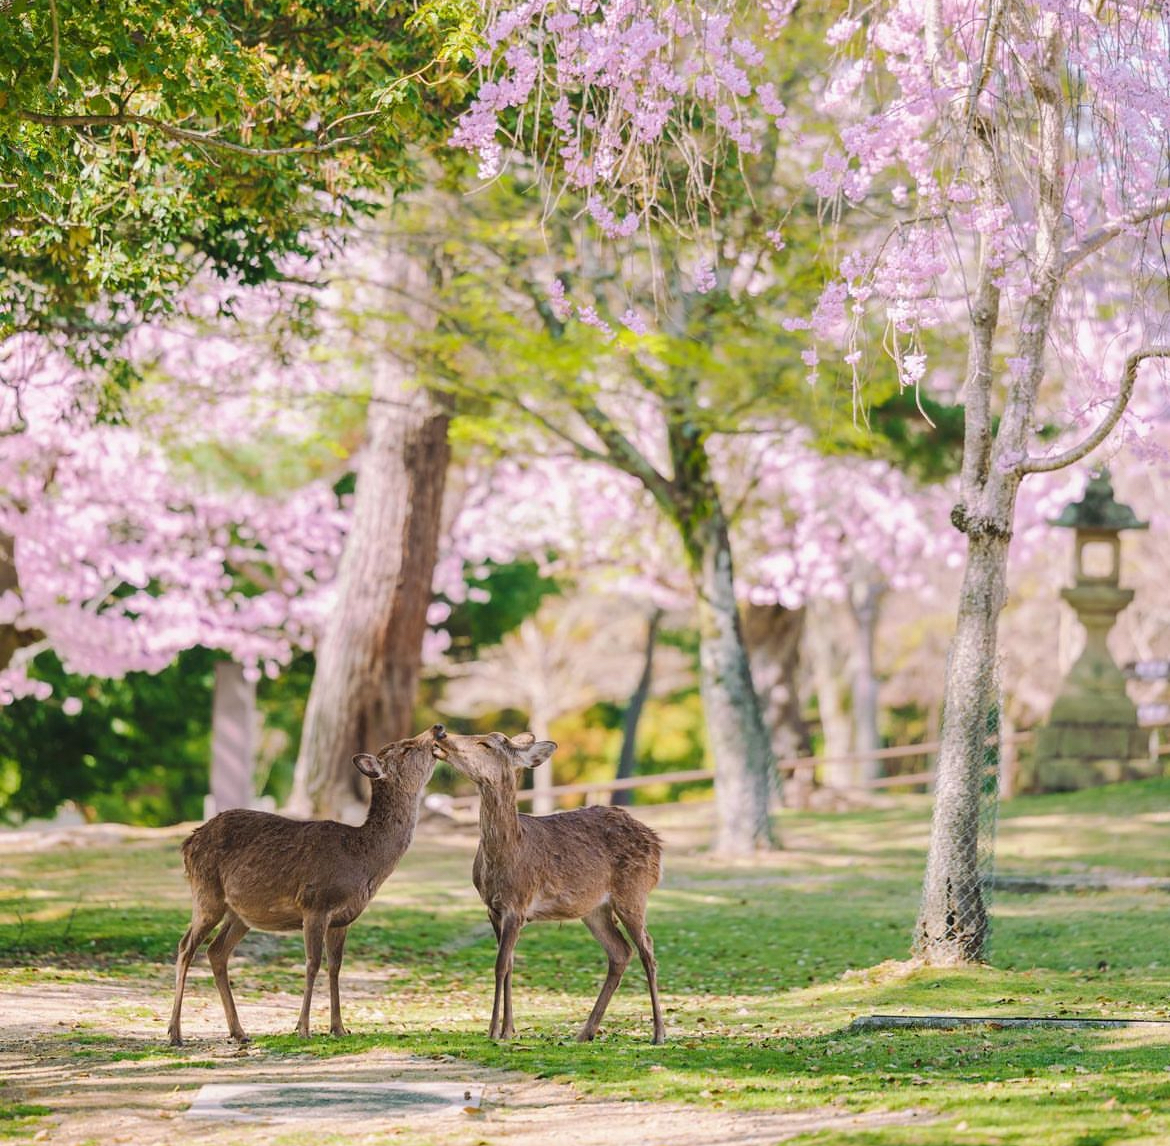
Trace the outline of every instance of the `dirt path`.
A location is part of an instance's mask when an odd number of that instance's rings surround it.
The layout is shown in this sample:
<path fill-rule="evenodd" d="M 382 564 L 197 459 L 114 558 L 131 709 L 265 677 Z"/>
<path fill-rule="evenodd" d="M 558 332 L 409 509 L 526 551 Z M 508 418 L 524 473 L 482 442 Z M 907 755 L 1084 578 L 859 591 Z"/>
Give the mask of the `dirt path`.
<path fill-rule="evenodd" d="M 138 1057 L 163 1043 L 169 1001 L 151 983 L 35 983 L 0 989 L 0 1068 L 4 1100 L 48 1108 L 53 1113 L 38 1123 L 34 1140 L 70 1146 L 131 1143 L 143 1146 L 182 1144 L 285 1146 L 311 1142 L 402 1143 L 406 1146 L 546 1146 L 557 1141 L 575 1146 L 767 1146 L 803 1134 L 832 1128 L 840 1133 L 910 1122 L 922 1114 L 853 1114 L 845 1110 L 734 1112 L 658 1103 L 600 1101 L 584 1098 L 570 1085 L 535 1079 L 523 1074 L 480 1068 L 455 1060 L 431 1060 L 374 1051 L 319 1060 L 283 1058 L 253 1047 L 238 1048 L 220 1036 L 218 1000 L 199 989 L 185 1007 L 186 1046 L 172 1057 Z M 479 1101 L 478 1110 L 357 1114 L 315 1107 L 298 1110 L 293 1118 L 238 1122 L 193 1117 L 186 1112 L 204 1084 L 383 1083 L 458 1082 Z M 249 1004 L 249 1019 L 256 1030 L 281 1029 L 298 1000 L 277 995 L 267 1002 Z M 100 1054 L 87 1051 L 85 1039 L 105 1035 Z"/>

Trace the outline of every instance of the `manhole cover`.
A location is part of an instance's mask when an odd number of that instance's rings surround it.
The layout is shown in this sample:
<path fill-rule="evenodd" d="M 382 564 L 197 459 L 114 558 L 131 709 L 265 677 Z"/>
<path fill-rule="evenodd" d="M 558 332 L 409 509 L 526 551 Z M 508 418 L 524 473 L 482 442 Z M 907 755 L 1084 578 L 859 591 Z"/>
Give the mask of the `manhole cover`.
<path fill-rule="evenodd" d="M 310 1083 L 237 1084 L 209 1084 L 202 1087 L 187 1112 L 188 1117 L 236 1120 L 303 1121 L 325 1119 L 379 1117 L 406 1120 L 465 1111 L 476 1112 L 482 1096 L 479 1088 L 457 1083 L 412 1082 L 358 1083 L 325 1081 Z"/>

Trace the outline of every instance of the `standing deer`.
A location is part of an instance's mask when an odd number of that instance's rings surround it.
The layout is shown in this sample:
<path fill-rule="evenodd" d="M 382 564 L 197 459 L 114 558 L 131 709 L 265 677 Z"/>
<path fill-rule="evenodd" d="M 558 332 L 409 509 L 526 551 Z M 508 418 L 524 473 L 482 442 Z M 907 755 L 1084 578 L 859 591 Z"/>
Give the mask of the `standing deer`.
<path fill-rule="evenodd" d="M 588 1019 L 578 1034 L 578 1041 L 592 1040 L 633 953 L 616 923 L 619 919 L 639 952 L 648 982 L 653 1017 L 655 1045 L 665 1042 L 665 1030 L 659 1002 L 653 942 L 644 925 L 647 897 L 660 879 L 662 843 L 656 833 L 619 807 L 593 806 L 541 817 L 518 814 L 516 804 L 518 770 L 538 766 L 550 758 L 557 745 L 525 733 L 510 739 L 497 732 L 485 736 L 452 734 L 434 744 L 433 752 L 475 782 L 480 792 L 480 844 L 473 864 L 473 881 L 489 913 L 498 944 L 490 1038 L 514 1036 L 511 989 L 514 952 L 521 928 L 530 921 L 581 919 L 609 956 L 607 976 Z"/>
<path fill-rule="evenodd" d="M 331 1035 L 345 1035 L 339 1003 L 339 974 L 348 927 L 359 917 L 407 849 L 413 836 L 424 789 L 436 766 L 432 747 L 447 735 L 438 723 L 419 736 L 382 747 L 376 757 L 364 752 L 353 757 L 353 764 L 372 781 L 370 807 L 360 828 L 334 821 L 300 821 L 265 812 L 242 809 L 225 810 L 194 831 L 181 847 L 192 894 L 192 920 L 178 947 L 175 975 L 175 998 L 168 1030 L 171 1045 L 181 1045 L 180 1013 L 187 972 L 197 950 L 222 918 L 223 924 L 207 952 L 232 1039 L 246 1043 L 230 986 L 226 965 L 233 950 L 249 929 L 281 932 L 303 930 L 306 962 L 305 987 L 296 1033 L 309 1036 L 311 996 L 325 947 L 328 961 Z"/>

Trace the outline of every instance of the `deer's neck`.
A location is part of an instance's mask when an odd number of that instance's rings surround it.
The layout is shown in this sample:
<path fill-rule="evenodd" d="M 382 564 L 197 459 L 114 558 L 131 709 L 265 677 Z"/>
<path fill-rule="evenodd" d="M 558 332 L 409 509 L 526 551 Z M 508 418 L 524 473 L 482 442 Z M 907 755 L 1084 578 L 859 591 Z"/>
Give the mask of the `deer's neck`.
<path fill-rule="evenodd" d="M 516 793 L 514 787 L 497 787 L 485 784 L 480 789 L 480 810 L 479 819 L 482 850 L 489 856 L 498 857 L 506 856 L 519 848 L 521 835 L 519 815 L 516 804 Z"/>
<path fill-rule="evenodd" d="M 426 777 L 417 782 L 407 777 L 397 776 L 390 779 L 375 781 L 372 785 L 371 800 L 367 817 L 360 830 L 368 848 L 387 868 L 392 868 L 409 847 L 417 824 Z"/>

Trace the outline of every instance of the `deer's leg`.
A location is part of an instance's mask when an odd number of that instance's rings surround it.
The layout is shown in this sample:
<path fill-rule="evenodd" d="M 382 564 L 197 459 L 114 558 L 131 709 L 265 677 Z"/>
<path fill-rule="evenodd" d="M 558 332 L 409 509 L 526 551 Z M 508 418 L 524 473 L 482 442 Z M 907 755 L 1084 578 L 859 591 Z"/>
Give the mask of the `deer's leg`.
<path fill-rule="evenodd" d="M 250 928 L 230 907 L 226 914 L 224 924 L 208 948 L 208 957 L 226 1016 L 230 1037 L 242 1043 L 248 1041 L 239 1019 L 231 989 L 227 969 L 228 960 L 233 950 Z"/>
<path fill-rule="evenodd" d="M 589 1041 L 594 1038 L 611 999 L 621 980 L 632 954 L 632 950 L 615 923 L 612 906 L 605 902 L 583 917 L 582 921 L 605 950 L 608 957 L 608 968 L 606 978 L 590 1015 L 578 1035 L 578 1041 Z"/>
<path fill-rule="evenodd" d="M 498 937 L 498 946 L 495 970 L 495 990 L 491 1023 L 489 1029 L 489 1038 L 509 1038 L 516 1034 L 512 1014 L 511 981 L 514 952 L 522 923 L 518 916 L 511 914 L 502 917 L 498 922 L 493 918 Z"/>
<path fill-rule="evenodd" d="M 343 926 L 333 926 L 326 931 L 325 939 L 330 991 L 330 1030 L 332 1035 L 339 1036 L 348 1034 L 341 1017 L 339 989 L 339 976 L 348 928 Z"/>
<path fill-rule="evenodd" d="M 653 1043 L 659 1045 L 665 1043 L 665 1028 L 659 999 L 657 981 L 657 965 L 655 957 L 653 940 L 645 927 L 644 917 L 645 913 L 644 904 L 622 904 L 616 906 L 617 914 L 637 948 L 645 973 L 648 985 L 652 1010 L 654 1030 Z"/>
<path fill-rule="evenodd" d="M 181 1046 L 181 1009 L 187 973 L 197 951 L 223 915 L 224 907 L 222 903 L 201 902 L 196 900 L 193 906 L 192 921 L 178 944 L 175 971 L 175 996 L 168 1028 L 169 1043 L 174 1046 Z"/>
<path fill-rule="evenodd" d="M 303 929 L 305 949 L 305 985 L 302 1005 L 296 1031 L 301 1037 L 308 1037 L 310 1026 L 310 1011 L 314 984 L 321 964 L 325 934 L 328 922 L 326 916 L 306 915 L 303 922 Z"/>

